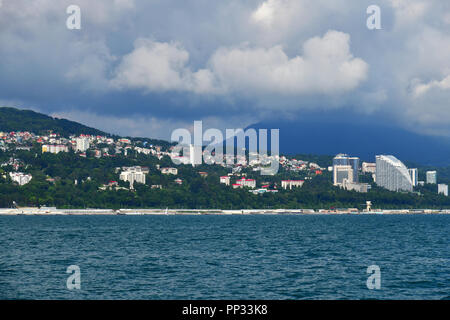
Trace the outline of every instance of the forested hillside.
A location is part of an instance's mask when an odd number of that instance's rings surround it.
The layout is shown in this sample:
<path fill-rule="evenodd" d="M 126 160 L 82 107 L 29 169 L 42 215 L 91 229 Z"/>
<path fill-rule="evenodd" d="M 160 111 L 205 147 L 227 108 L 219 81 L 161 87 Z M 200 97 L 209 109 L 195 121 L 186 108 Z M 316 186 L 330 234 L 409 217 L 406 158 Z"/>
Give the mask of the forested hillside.
<path fill-rule="evenodd" d="M 29 110 L 21 110 L 14 108 L 4 107 L 0 107 L 0 132 L 23 131 L 32 132 L 36 134 L 42 134 L 51 130 L 55 133 L 58 133 L 64 136 L 84 134 L 97 135 L 108 135 L 108 134 L 97 129 L 89 127 L 73 121 L 55 118 Z"/>

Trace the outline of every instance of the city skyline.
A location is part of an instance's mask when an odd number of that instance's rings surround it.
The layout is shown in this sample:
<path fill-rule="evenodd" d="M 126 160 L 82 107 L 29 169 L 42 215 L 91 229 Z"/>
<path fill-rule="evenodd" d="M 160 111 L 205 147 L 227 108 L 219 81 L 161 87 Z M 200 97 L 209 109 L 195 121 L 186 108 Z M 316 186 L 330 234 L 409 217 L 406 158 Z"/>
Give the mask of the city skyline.
<path fill-rule="evenodd" d="M 159 146 L 150 145 L 142 147 L 135 145 L 131 139 L 118 137 L 114 138 L 98 135 L 81 134 L 64 137 L 57 133 L 50 133 L 46 135 L 35 135 L 34 133 L 17 131 L 8 133 L 0 132 L 0 150 L 7 153 L 11 146 L 18 150 L 31 151 L 30 143 L 37 142 L 42 146 L 38 149 L 42 154 L 49 153 L 55 154 L 66 153 L 71 150 L 80 156 L 86 158 L 89 152 L 96 158 L 108 157 L 122 154 L 126 157 L 134 154 L 143 154 L 147 156 L 154 156 L 160 160 L 165 156 L 169 156 L 172 160 L 174 166 L 185 164 L 195 167 L 194 158 L 194 145 L 190 144 L 187 149 L 188 153 L 180 157 L 176 149 L 164 153 Z M 429 170 L 425 172 L 426 181 L 419 181 L 418 168 L 408 168 L 398 159 L 392 155 L 376 155 L 375 163 L 361 162 L 359 157 L 341 153 L 334 156 L 328 169 L 332 174 L 331 178 L 333 185 L 349 191 L 354 191 L 366 193 L 375 185 L 397 192 L 405 191 L 410 192 L 419 185 L 432 184 L 437 185 L 437 194 L 448 195 L 448 184 L 438 183 L 437 170 Z M 248 162 L 246 157 L 242 158 L 237 154 L 231 161 L 223 161 L 230 155 L 222 155 L 222 159 L 215 158 L 212 162 L 206 160 L 205 164 L 222 166 L 233 170 L 226 176 L 221 176 L 218 182 L 234 188 L 232 189 L 247 187 L 255 194 L 278 191 L 269 189 L 271 183 L 263 182 L 258 190 L 256 179 L 249 179 L 244 175 L 231 184 L 230 178 L 244 167 L 253 168 L 253 171 L 260 171 L 264 164 L 265 158 L 257 157 Z M 149 172 L 149 167 L 134 166 L 128 167 L 116 168 L 116 173 L 120 172 L 119 180 L 129 182 L 129 189 L 134 191 L 134 182 L 146 185 L 146 176 Z M 14 171 L 9 173 L 11 179 L 21 185 L 25 185 L 31 181 L 32 175 L 17 171 L 17 166 Z M 301 179 L 295 179 L 281 180 L 279 187 L 292 190 L 293 187 L 302 187 L 307 178 Z M 283 155 L 268 156 L 275 159 L 284 167 L 297 165 L 297 160 L 287 158 Z M 307 163 L 300 160 L 301 167 L 296 166 L 301 170 L 308 166 L 312 170 L 316 170 L 316 175 L 321 175 L 325 169 L 314 163 Z M 178 169 L 173 167 L 162 167 L 158 164 L 155 168 L 163 174 L 178 175 Z M 98 190 L 125 189 L 118 186 L 117 181 L 109 181 L 109 183 L 100 186 Z M 369 173 L 374 183 L 359 183 L 359 176 Z M 182 186 L 184 180 L 177 178 L 174 182 Z M 208 172 L 198 172 L 202 177 L 208 177 Z M 162 189 L 162 185 L 151 185 L 152 189 L 157 188 Z M 115 155 L 108 154 L 115 145 Z M 210 157 L 202 151 L 201 158 Z M 21 160 L 11 158 L 13 163 Z M 47 181 L 55 181 L 50 176 Z M 277 189 L 277 184 L 273 184 L 274 188 Z M 103 145 L 103 149 L 98 147 Z M 74 184 L 78 184 L 77 179 Z"/>

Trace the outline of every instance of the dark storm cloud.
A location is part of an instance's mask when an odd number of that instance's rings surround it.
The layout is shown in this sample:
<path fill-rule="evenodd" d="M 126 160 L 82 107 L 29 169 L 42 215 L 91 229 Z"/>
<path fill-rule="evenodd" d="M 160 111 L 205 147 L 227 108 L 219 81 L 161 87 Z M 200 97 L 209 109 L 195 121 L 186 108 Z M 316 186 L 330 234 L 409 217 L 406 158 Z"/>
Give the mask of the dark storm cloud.
<path fill-rule="evenodd" d="M 450 113 L 450 89 L 446 80 L 450 73 L 450 4 L 445 1 L 405 0 L 378 0 L 381 9 L 382 30 L 368 30 L 366 26 L 366 9 L 373 1 L 278 0 L 232 1 L 221 2 L 204 0 L 180 1 L 160 1 L 118 0 L 78 1 L 82 14 L 82 30 L 68 30 L 65 25 L 67 15 L 65 11 L 71 1 L 27 0 L 2 0 L 0 5 L 0 104 L 31 108 L 72 118 L 105 129 L 164 137 L 168 137 L 173 127 L 191 125 L 193 120 L 202 119 L 218 127 L 244 126 L 256 121 L 277 117 L 299 118 L 304 111 L 341 109 L 351 113 L 386 114 L 386 119 L 396 119 L 399 125 L 427 133 L 449 135 Z"/>

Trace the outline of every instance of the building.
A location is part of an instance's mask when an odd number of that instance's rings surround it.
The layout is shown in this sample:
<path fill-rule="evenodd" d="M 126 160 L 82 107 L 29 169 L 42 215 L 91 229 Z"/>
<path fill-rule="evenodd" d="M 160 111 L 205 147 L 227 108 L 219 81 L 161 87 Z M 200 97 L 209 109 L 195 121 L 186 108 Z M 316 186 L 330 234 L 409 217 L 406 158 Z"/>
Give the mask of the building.
<path fill-rule="evenodd" d="M 282 180 L 281 182 L 281 186 L 284 190 L 285 189 L 289 188 L 291 191 L 292 187 L 302 187 L 303 183 L 304 185 L 304 180 Z"/>
<path fill-rule="evenodd" d="M 269 193 L 276 193 L 279 191 L 277 190 L 268 190 L 270 189 L 260 188 L 262 189 L 250 190 L 249 191 L 249 192 L 255 194 L 255 195 Z"/>
<path fill-rule="evenodd" d="M 362 164 L 362 172 L 365 173 L 372 173 L 372 174 L 376 173 L 376 163 L 372 163 L 364 162 Z"/>
<path fill-rule="evenodd" d="M 411 192 L 413 188 L 411 177 L 405 165 L 398 159 L 391 155 L 376 155 L 376 183 L 378 186 L 383 187 L 391 191 L 407 191 Z"/>
<path fill-rule="evenodd" d="M 231 185 L 230 184 L 230 177 L 228 176 L 221 176 L 220 178 L 220 182 L 221 184 L 225 184 L 227 186 Z"/>
<path fill-rule="evenodd" d="M 354 182 L 354 178 L 353 173 L 354 175 L 354 170 L 352 166 L 348 165 L 334 165 L 333 168 L 333 185 L 336 186 L 341 186 L 343 183 L 344 179 L 345 179 L 351 182 Z"/>
<path fill-rule="evenodd" d="M 141 167 L 130 167 L 125 170 L 125 171 L 121 172 L 120 176 L 120 180 L 125 181 L 130 183 L 130 189 L 134 189 L 134 183 L 140 183 L 145 184 L 146 182 L 146 175 L 145 171 L 143 171 Z"/>
<path fill-rule="evenodd" d="M 94 155 L 96 158 L 100 158 L 102 155 L 102 154 L 101 150 L 96 149 L 95 151 L 94 149 Z"/>
<path fill-rule="evenodd" d="M 418 185 L 418 169 L 416 168 L 411 168 L 413 169 L 408 169 L 408 171 L 410 175 L 412 183 L 414 187 Z"/>
<path fill-rule="evenodd" d="M 106 190 L 127 190 L 126 188 L 120 187 L 116 181 L 110 181 L 109 183 L 99 187 L 99 190 L 105 191 Z"/>
<path fill-rule="evenodd" d="M 438 194 L 442 194 L 446 196 L 448 196 L 448 185 L 446 184 L 438 184 Z"/>
<path fill-rule="evenodd" d="M 12 181 L 17 183 L 21 186 L 26 184 L 30 182 L 32 179 L 32 175 L 23 173 L 21 172 L 10 172 L 9 174 Z"/>
<path fill-rule="evenodd" d="M 64 145 L 43 145 L 42 148 L 42 153 L 46 153 L 46 152 L 50 153 L 57 154 L 60 152 L 68 152 L 68 147 Z"/>
<path fill-rule="evenodd" d="M 161 173 L 167 175 L 169 174 L 176 175 L 178 174 L 178 170 L 179 169 L 175 168 L 169 167 L 171 168 L 161 168 Z"/>
<path fill-rule="evenodd" d="M 262 194 L 267 193 L 268 190 L 263 188 L 262 189 L 250 190 L 248 191 L 256 195 L 258 194 Z"/>
<path fill-rule="evenodd" d="M 355 183 L 350 181 L 346 179 L 345 178 L 342 184 L 342 188 L 349 191 L 354 191 L 363 193 L 367 193 L 369 188 L 369 184 L 365 183 Z"/>
<path fill-rule="evenodd" d="M 196 146 L 192 144 L 190 144 L 189 147 L 189 162 L 194 168 L 196 164 L 201 164 L 202 162 L 202 146 Z"/>
<path fill-rule="evenodd" d="M 126 138 L 120 138 L 122 139 L 118 139 L 118 143 L 119 142 L 123 144 L 131 144 L 131 140 Z"/>
<path fill-rule="evenodd" d="M 75 149 L 75 150 L 80 152 L 84 152 L 89 149 L 89 139 L 85 137 L 79 137 L 75 139 L 76 144 Z"/>
<path fill-rule="evenodd" d="M 429 184 L 437 184 L 437 172 L 435 171 L 427 171 L 426 174 L 426 183 Z"/>
<path fill-rule="evenodd" d="M 360 181 L 358 179 L 359 161 L 359 157 L 351 157 L 345 154 L 337 154 L 333 159 L 333 167 L 338 166 L 351 166 L 351 167 L 353 171 L 352 178 L 352 182 L 358 183 L 356 182 Z"/>
<path fill-rule="evenodd" d="M 256 180 L 252 179 L 247 179 L 244 177 L 236 181 L 236 184 L 241 185 L 243 187 L 255 188 L 256 186 Z"/>

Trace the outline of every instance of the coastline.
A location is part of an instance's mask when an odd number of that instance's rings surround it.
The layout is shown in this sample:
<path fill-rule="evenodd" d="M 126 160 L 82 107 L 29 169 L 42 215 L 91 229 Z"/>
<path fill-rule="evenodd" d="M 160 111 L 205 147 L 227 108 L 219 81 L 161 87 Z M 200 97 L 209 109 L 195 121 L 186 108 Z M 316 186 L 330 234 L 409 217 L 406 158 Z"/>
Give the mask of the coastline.
<path fill-rule="evenodd" d="M 71 215 L 284 215 L 346 215 L 350 214 L 355 215 L 381 215 L 386 214 L 390 215 L 409 214 L 450 214 L 450 209 L 445 209 L 441 210 L 437 209 L 375 209 L 370 211 L 353 209 L 339 209 L 331 210 L 321 209 L 317 210 L 311 209 L 275 209 L 271 210 L 255 209 L 228 210 L 214 209 L 120 209 L 116 210 L 112 209 L 61 209 L 41 207 L 42 208 L 28 207 L 22 208 L 0 208 L 0 216 L 29 215 L 43 215 L 45 216 L 62 215 L 66 216 Z"/>

